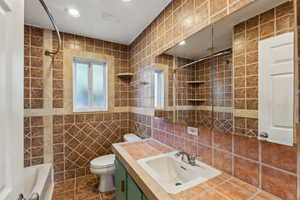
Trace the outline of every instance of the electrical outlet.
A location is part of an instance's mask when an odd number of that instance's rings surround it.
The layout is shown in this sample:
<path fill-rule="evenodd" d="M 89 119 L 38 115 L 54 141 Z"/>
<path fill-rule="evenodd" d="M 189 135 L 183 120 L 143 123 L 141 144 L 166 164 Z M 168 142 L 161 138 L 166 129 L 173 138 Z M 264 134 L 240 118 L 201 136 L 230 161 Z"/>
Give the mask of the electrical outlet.
<path fill-rule="evenodd" d="M 198 128 L 190 127 L 187 128 L 187 133 L 191 135 L 198 136 Z"/>

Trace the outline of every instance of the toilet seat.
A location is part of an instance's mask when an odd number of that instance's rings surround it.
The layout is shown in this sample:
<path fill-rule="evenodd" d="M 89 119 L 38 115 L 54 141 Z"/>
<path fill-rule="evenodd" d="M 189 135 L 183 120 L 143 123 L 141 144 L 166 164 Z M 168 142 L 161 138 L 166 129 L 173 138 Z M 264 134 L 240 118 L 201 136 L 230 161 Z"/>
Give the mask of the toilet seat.
<path fill-rule="evenodd" d="M 115 155 L 114 154 L 111 154 L 103 156 L 93 159 L 90 163 L 90 172 L 100 177 L 100 183 L 98 186 L 98 190 L 103 193 L 108 192 L 114 191 L 115 189 L 114 180 L 115 168 L 114 163 L 115 159 Z M 126 142 L 130 142 L 139 141 L 142 139 L 137 136 L 133 134 L 125 134 L 124 137 L 124 141 Z"/>
<path fill-rule="evenodd" d="M 98 169 L 108 168 L 114 166 L 115 156 L 114 154 L 108 154 L 110 155 L 106 155 L 104 156 L 98 157 L 94 159 L 90 162 L 91 166 L 91 168 Z"/>

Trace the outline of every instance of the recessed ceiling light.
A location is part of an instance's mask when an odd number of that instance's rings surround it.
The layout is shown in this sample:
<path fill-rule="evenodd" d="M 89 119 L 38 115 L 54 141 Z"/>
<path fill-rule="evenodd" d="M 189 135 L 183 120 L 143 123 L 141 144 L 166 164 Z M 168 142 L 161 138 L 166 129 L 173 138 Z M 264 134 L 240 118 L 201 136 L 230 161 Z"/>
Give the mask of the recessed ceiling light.
<path fill-rule="evenodd" d="M 121 0 L 124 2 L 130 2 L 132 0 Z"/>
<path fill-rule="evenodd" d="M 186 44 L 186 41 L 184 40 L 180 42 L 179 45 L 180 46 L 182 46 Z"/>
<path fill-rule="evenodd" d="M 77 18 L 80 17 L 80 14 L 78 10 L 74 8 L 67 8 L 66 10 L 70 16 Z"/>

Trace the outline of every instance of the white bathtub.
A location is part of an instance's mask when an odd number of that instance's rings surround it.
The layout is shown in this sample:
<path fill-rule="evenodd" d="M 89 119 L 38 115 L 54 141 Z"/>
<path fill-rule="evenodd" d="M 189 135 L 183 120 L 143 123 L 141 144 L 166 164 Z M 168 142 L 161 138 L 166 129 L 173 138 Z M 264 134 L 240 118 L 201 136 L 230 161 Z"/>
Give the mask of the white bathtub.
<path fill-rule="evenodd" d="M 54 186 L 53 172 L 53 168 L 52 164 L 42 164 L 44 165 L 40 165 L 24 168 L 24 172 L 25 178 L 24 176 L 25 185 L 24 183 L 25 187 L 24 195 L 27 200 L 30 196 L 35 193 L 38 193 L 40 197 L 40 200 L 51 200 Z"/>

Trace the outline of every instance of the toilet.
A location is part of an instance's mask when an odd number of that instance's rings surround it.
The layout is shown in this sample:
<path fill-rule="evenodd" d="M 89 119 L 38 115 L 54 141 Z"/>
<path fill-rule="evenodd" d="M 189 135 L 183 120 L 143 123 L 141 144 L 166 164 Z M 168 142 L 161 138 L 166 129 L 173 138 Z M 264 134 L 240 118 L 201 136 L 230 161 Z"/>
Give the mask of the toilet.
<path fill-rule="evenodd" d="M 114 178 L 115 166 L 114 167 L 115 155 L 113 154 L 108 154 L 110 155 L 101 156 L 94 159 L 90 162 L 90 169 L 91 173 L 96 175 L 100 177 L 100 183 L 98 187 L 99 192 L 110 192 L 115 190 L 114 182 Z M 133 142 L 142 140 L 141 138 L 133 134 L 124 134 L 123 138 L 125 142 Z"/>

